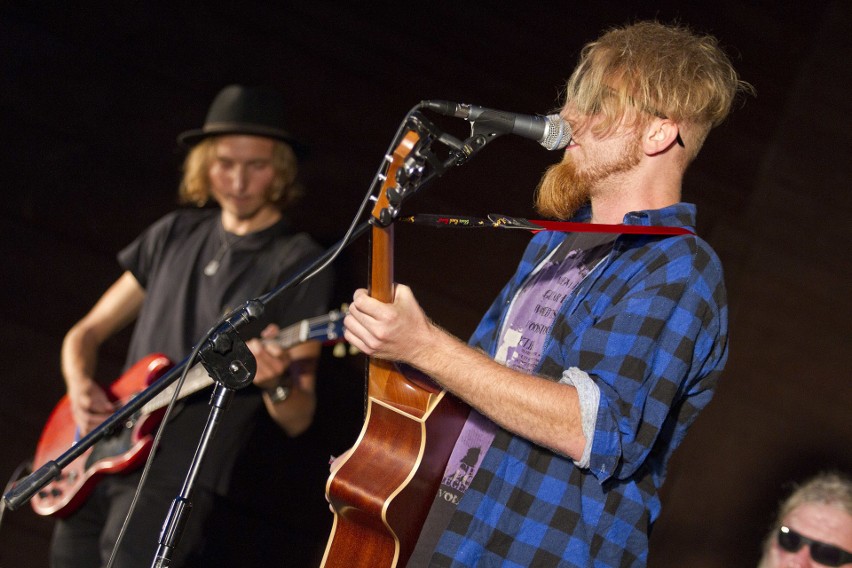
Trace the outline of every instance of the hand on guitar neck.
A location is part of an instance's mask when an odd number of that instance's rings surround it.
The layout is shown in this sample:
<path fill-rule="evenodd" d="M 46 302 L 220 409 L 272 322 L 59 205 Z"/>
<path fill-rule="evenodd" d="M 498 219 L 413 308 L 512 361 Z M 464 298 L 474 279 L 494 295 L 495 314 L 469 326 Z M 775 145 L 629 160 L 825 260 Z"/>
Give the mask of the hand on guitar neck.
<path fill-rule="evenodd" d="M 321 341 L 308 341 L 285 349 L 277 340 L 280 330 L 277 325 L 271 324 L 261 334 L 261 338 L 249 340 L 247 344 L 257 361 L 257 371 L 253 381 L 253 385 L 263 390 L 268 395 L 263 397 L 268 413 L 288 436 L 295 437 L 307 430 L 311 423 L 316 410 L 315 384 L 317 363 L 320 356 Z"/>
<path fill-rule="evenodd" d="M 392 303 L 386 303 L 371 297 L 365 289 L 356 290 L 348 316 L 344 319 L 345 336 L 351 344 L 368 355 L 376 358 L 405 363 L 421 369 L 427 356 L 436 329 L 433 323 L 428 319 L 407 285 L 395 284 Z"/>
<path fill-rule="evenodd" d="M 257 370 L 252 384 L 262 389 L 267 390 L 274 388 L 291 363 L 292 359 L 288 349 L 283 348 L 274 340 L 280 331 L 279 326 L 270 323 L 261 333 L 260 338 L 250 339 L 246 343 L 257 361 Z"/>

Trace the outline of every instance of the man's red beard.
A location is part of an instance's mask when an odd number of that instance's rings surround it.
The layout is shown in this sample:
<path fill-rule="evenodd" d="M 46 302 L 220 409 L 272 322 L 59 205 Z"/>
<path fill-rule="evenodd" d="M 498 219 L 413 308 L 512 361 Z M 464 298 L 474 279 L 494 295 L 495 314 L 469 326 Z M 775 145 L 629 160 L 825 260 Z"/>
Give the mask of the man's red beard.
<path fill-rule="evenodd" d="M 611 176 L 631 170 L 641 161 L 641 148 L 638 138 L 625 150 L 623 155 L 608 163 L 594 165 L 581 171 L 570 154 L 566 154 L 562 161 L 549 167 L 544 174 L 536 190 L 535 199 L 535 207 L 537 212 L 546 217 L 558 219 L 569 219 L 583 206 L 589 203 L 593 192 L 600 183 Z"/>

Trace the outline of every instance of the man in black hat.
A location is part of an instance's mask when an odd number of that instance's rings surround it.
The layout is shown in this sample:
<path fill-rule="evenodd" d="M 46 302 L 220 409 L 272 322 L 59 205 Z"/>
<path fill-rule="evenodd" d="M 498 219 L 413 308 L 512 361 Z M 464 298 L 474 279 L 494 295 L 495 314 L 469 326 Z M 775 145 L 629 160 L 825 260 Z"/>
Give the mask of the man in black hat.
<path fill-rule="evenodd" d="M 285 129 L 281 96 L 272 90 L 231 85 L 220 92 L 211 105 L 203 129 L 184 132 L 178 140 L 191 149 L 185 161 L 180 198 L 195 207 L 176 210 L 160 219 L 117 255 L 124 272 L 64 338 L 61 364 L 75 421 L 84 435 L 117 409 L 94 376 L 98 350 L 102 343 L 129 323 L 136 320 L 127 358 L 127 367 L 150 353 L 162 353 L 173 361 L 181 361 L 208 329 L 233 309 L 273 288 L 318 255 L 321 249 L 308 235 L 291 231 L 281 211 L 298 196 L 296 154 L 302 147 Z M 282 488 L 260 486 L 278 475 L 287 462 L 280 448 L 309 428 L 315 412 L 315 364 L 320 354 L 320 342 L 310 341 L 285 349 L 271 340 L 282 327 L 326 312 L 331 289 L 331 276 L 324 272 L 305 285 L 299 286 L 270 303 L 259 320 L 240 330 L 258 362 L 254 384 L 237 391 L 209 448 L 194 487 L 192 512 L 171 566 L 210 565 L 205 554 L 227 564 L 229 553 L 239 558 L 240 566 L 267 565 L 268 544 L 282 542 L 283 534 L 264 534 L 275 524 L 265 522 L 269 514 L 260 504 Z M 122 568 L 151 565 L 168 508 L 180 490 L 209 412 L 210 388 L 181 399 L 181 407 L 168 424 L 148 479 L 113 564 Z M 104 477 L 79 509 L 56 524 L 50 559 L 56 568 L 106 565 L 141 475 L 138 470 Z M 220 527 L 230 525 L 227 538 L 212 538 Z M 239 511 L 239 521 L 218 512 L 224 506 L 230 516 Z M 239 529 L 250 533 L 244 542 L 239 537 Z M 201 208 L 212 199 L 218 208 Z"/>

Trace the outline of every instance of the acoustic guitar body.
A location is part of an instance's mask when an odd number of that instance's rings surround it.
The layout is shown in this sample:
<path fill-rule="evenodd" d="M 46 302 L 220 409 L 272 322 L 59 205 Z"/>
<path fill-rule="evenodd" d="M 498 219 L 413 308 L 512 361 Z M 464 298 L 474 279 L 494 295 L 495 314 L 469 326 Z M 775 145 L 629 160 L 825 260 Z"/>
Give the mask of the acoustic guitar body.
<path fill-rule="evenodd" d="M 433 391 L 424 390 L 430 400 L 425 412 L 368 396 L 366 420 L 354 449 L 332 474 L 327 484 L 327 493 L 335 513 L 334 523 L 323 561 L 323 567 L 381 568 L 403 568 L 411 555 L 440 484 L 450 454 L 469 411 L 466 405 L 448 393 L 437 388 Z M 410 381 L 403 376 L 401 381 L 414 390 L 421 388 L 418 381 Z"/>

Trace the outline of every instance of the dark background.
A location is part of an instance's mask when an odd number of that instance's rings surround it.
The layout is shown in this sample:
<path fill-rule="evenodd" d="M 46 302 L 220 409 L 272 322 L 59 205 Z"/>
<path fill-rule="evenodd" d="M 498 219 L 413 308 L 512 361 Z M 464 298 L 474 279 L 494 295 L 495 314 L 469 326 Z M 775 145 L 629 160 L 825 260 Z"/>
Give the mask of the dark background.
<path fill-rule="evenodd" d="M 715 247 L 725 264 L 731 311 L 732 355 L 715 400 L 697 422 L 670 467 L 662 515 L 652 539 L 651 567 L 753 566 L 777 502 L 794 483 L 825 467 L 852 471 L 852 399 L 846 362 L 850 340 L 849 176 L 852 3 L 844 1 L 659 3 L 640 8 L 629 2 L 311 2 L 172 3 L 5 3 L 0 10 L 0 182 L 2 186 L 0 336 L 6 354 L 0 399 L 0 478 L 7 480 L 17 465 L 30 457 L 46 417 L 64 390 L 58 367 L 61 337 L 120 273 L 113 255 L 149 224 L 174 206 L 182 154 L 174 139 L 179 132 L 200 126 L 213 95 L 229 83 L 270 84 L 285 92 L 293 129 L 313 150 L 300 175 L 309 192 L 297 210 L 296 223 L 330 246 L 343 235 L 403 115 L 421 99 L 445 99 L 531 114 L 553 110 L 582 45 L 608 27 L 646 18 L 683 22 L 717 36 L 758 94 L 713 134 L 685 180 L 685 200 L 699 204 L 699 233 Z M 528 237 L 508 231 L 460 232 L 401 226 L 397 228 L 397 280 L 409 283 L 433 319 L 464 338 L 510 272 Z M 560 158 L 529 141 L 505 136 L 463 167 L 454 169 L 405 204 L 408 212 L 483 214 L 494 212 L 532 218 L 531 191 L 545 167 Z M 321 384 L 322 410 L 313 434 L 326 456 L 351 445 L 361 424 L 363 361 L 357 356 L 338 361 L 327 356 Z M 51 522 L 25 507 L 6 514 L 0 532 L 0 563 L 5 566 L 44 567 Z M 339 302 L 365 282 L 367 240 L 360 239 L 336 263 Z M 105 347 L 101 369 L 105 380 L 119 376 L 126 335 Z M 321 507 L 304 515 L 326 524 L 331 516 Z M 322 479 L 297 491 L 323 491 Z M 466 125 L 458 119 L 448 124 L 464 136 Z"/>

